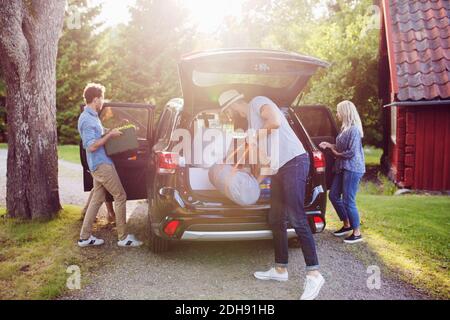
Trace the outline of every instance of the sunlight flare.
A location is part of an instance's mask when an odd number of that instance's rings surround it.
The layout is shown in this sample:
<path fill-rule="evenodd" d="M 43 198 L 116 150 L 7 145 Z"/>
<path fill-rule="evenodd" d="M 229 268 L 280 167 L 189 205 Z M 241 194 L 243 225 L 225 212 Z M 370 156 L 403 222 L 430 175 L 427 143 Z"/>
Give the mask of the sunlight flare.
<path fill-rule="evenodd" d="M 192 17 L 192 22 L 197 25 L 200 31 L 208 33 L 214 33 L 224 22 L 227 17 L 241 18 L 242 12 L 242 8 L 243 0 L 213 0 L 215 1 L 207 0 L 186 0 L 182 2 L 190 12 L 190 16 Z"/>

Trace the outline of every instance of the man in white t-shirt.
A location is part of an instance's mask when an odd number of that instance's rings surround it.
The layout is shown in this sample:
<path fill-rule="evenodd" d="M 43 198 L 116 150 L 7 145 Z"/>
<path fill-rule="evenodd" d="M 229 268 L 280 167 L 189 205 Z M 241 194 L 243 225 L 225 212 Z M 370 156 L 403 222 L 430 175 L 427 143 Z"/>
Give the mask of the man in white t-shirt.
<path fill-rule="evenodd" d="M 271 193 L 271 208 L 269 212 L 268 221 L 272 229 L 275 253 L 275 266 L 266 272 L 255 272 L 254 276 L 258 279 L 265 280 L 288 281 L 287 267 L 288 261 L 288 245 L 286 219 L 287 217 L 299 238 L 306 265 L 307 272 L 305 289 L 300 299 L 309 300 L 316 298 L 325 281 L 319 271 L 319 264 L 316 251 L 316 247 L 304 208 L 305 187 L 310 165 L 309 155 L 277 105 L 267 97 L 261 96 L 256 97 L 248 102 L 244 99 L 244 95 L 235 90 L 228 90 L 220 95 L 219 100 L 221 111 L 227 113 L 231 118 L 235 112 L 248 120 L 249 129 L 258 130 L 266 130 L 268 135 L 278 134 L 278 145 L 271 146 L 270 151 L 278 155 L 271 167 L 277 173 L 272 176 Z"/>

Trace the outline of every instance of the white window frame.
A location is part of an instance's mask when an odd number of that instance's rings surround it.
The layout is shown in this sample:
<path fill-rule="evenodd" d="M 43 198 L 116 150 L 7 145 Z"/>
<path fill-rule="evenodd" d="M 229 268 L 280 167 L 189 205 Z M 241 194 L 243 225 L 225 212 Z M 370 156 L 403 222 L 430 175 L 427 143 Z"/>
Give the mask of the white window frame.
<path fill-rule="evenodd" d="M 397 107 L 391 107 L 390 116 L 390 134 L 392 142 L 395 144 L 397 143 L 397 114 L 398 112 Z"/>

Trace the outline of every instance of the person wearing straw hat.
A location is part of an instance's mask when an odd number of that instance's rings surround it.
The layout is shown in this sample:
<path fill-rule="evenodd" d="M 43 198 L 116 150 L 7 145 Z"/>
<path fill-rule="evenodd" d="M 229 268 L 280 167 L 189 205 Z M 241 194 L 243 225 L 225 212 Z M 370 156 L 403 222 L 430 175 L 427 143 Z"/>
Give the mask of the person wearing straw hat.
<path fill-rule="evenodd" d="M 263 96 L 257 96 L 248 102 L 244 99 L 244 95 L 236 90 L 228 90 L 221 94 L 218 101 L 222 112 L 233 118 L 235 114 L 247 118 L 249 130 L 265 130 L 269 135 L 278 134 L 278 141 L 282 141 L 284 145 L 273 146 L 271 151 L 279 156 L 270 167 L 277 172 L 272 176 L 271 195 L 271 206 L 268 216 L 268 221 L 272 230 L 275 255 L 275 266 L 267 271 L 255 272 L 254 276 L 258 279 L 263 280 L 288 281 L 287 267 L 288 263 L 288 244 L 286 220 L 288 218 L 300 241 L 306 265 L 306 279 L 301 300 L 311 300 L 316 298 L 325 281 L 319 270 L 319 263 L 317 255 L 315 242 L 310 228 L 304 208 L 305 187 L 310 165 L 310 160 L 308 154 L 283 114 L 276 104 L 268 98 Z"/>

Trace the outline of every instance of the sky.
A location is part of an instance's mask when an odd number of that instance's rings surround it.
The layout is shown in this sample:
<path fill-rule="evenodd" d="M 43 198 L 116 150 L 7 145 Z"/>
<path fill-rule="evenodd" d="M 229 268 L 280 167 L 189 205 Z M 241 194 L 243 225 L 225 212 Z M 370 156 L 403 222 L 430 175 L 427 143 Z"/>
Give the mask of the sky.
<path fill-rule="evenodd" d="M 221 25 L 226 16 L 232 16 L 239 17 L 241 13 L 241 4 L 242 0 L 184 0 L 185 5 L 188 9 L 193 17 L 193 22 L 199 25 L 199 30 L 207 32 L 209 31 L 213 31 Z M 128 7 L 134 4 L 136 0 L 90 0 L 92 4 L 103 3 L 103 10 L 99 18 L 100 20 L 105 22 L 106 26 L 113 26 L 122 23 L 127 23 L 130 19 Z"/>
<path fill-rule="evenodd" d="M 135 4 L 135 0 L 91 0 L 91 4 L 96 4 L 103 3 L 103 9 L 100 15 L 99 20 L 104 21 L 107 26 L 113 26 L 117 24 L 123 23 L 127 23 L 130 19 L 130 15 L 128 10 L 128 6 Z"/>
<path fill-rule="evenodd" d="M 184 4 L 190 12 L 194 23 L 198 26 L 199 31 L 207 33 L 214 33 L 223 23 L 224 19 L 228 16 L 233 16 L 240 19 L 242 10 L 242 0 L 183 0 Z M 103 3 L 103 10 L 99 17 L 100 21 L 104 22 L 106 27 L 114 26 L 121 23 L 127 23 L 130 19 L 129 6 L 135 4 L 136 0 L 89 0 L 93 5 Z M 317 6 L 313 9 L 314 14 L 318 17 L 324 14 L 326 10 L 322 0 L 317 0 Z"/>

